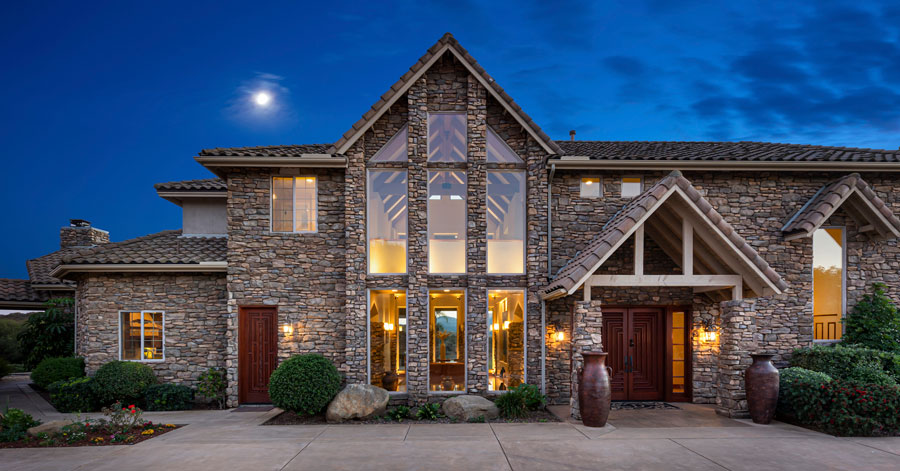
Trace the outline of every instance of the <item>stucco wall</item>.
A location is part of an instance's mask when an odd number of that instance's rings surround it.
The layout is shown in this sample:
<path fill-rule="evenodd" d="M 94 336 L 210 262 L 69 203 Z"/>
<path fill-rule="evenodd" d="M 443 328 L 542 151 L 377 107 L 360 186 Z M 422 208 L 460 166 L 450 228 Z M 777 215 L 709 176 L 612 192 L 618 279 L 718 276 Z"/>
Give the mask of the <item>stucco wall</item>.
<path fill-rule="evenodd" d="M 182 203 L 183 234 L 202 234 L 206 235 L 213 234 L 227 234 L 226 198 L 185 198 Z"/>

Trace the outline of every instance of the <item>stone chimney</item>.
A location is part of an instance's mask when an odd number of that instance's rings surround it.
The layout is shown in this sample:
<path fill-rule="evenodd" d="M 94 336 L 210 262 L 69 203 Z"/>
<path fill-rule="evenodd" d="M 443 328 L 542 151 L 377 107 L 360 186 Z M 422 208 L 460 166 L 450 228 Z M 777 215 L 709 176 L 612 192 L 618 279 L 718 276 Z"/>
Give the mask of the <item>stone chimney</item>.
<path fill-rule="evenodd" d="M 69 225 L 60 229 L 60 248 L 85 247 L 89 247 L 107 243 L 109 242 L 109 232 L 92 227 L 90 222 L 82 219 L 71 219 Z"/>
<path fill-rule="evenodd" d="M 575 139 L 576 131 L 574 130 L 570 130 L 569 133 L 570 137 L 570 141 L 574 141 Z"/>

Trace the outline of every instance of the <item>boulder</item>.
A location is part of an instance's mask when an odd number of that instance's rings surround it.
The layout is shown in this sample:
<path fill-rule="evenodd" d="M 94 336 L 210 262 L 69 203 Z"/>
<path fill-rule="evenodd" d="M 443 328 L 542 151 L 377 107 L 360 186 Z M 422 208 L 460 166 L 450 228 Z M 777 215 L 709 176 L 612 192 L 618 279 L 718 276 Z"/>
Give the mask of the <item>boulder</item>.
<path fill-rule="evenodd" d="M 338 423 L 352 419 L 365 419 L 385 414 L 389 398 L 388 391 L 379 387 L 365 384 L 350 384 L 340 391 L 327 407 L 326 414 L 326 420 L 330 423 Z"/>
<path fill-rule="evenodd" d="M 55 433 L 60 432 L 62 428 L 73 423 L 73 420 L 58 420 L 49 422 L 32 427 L 27 430 L 27 434 L 30 436 L 36 436 L 41 433 L 46 433 L 51 436 Z"/>
<path fill-rule="evenodd" d="M 447 416 L 462 421 L 467 421 L 482 417 L 486 419 L 496 419 L 499 415 L 499 411 L 495 404 L 491 401 L 481 396 L 473 395 L 461 395 L 445 400 L 442 405 L 443 413 Z"/>

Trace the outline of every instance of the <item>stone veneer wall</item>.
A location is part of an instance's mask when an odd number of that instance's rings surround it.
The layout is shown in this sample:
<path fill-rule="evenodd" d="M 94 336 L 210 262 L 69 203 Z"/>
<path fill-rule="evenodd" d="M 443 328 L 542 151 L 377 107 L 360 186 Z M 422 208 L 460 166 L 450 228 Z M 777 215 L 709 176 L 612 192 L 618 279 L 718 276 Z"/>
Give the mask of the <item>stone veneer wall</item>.
<path fill-rule="evenodd" d="M 747 299 L 736 301 L 726 301 L 721 303 L 722 311 L 721 320 L 720 351 L 718 357 L 718 371 L 716 413 L 735 418 L 744 418 L 749 417 L 744 380 L 744 372 L 752 362 L 750 355 L 758 350 L 757 323 L 758 307 L 755 300 Z"/>
<path fill-rule="evenodd" d="M 226 357 L 226 279 L 224 274 L 167 274 L 132 273 L 128 274 L 90 274 L 79 277 L 76 291 L 77 309 L 77 355 L 85 357 L 87 374 L 92 374 L 105 363 L 119 359 L 119 311 L 164 310 L 165 359 L 161 362 L 147 362 L 161 381 L 194 386 L 198 376 L 209 368 L 224 366 Z"/>
<path fill-rule="evenodd" d="M 571 416 L 580 421 L 580 407 L 578 395 L 578 372 L 584 367 L 583 352 L 589 352 L 602 351 L 602 337 L 601 333 L 602 325 L 602 314 L 601 301 L 575 301 L 574 316 L 574 327 L 571 341 L 573 346 L 572 360 L 572 367 L 570 373 L 572 394 L 569 402 L 571 407 Z"/>
<path fill-rule="evenodd" d="M 60 248 L 81 247 L 88 247 L 108 243 L 109 241 L 109 232 L 88 226 L 85 227 L 62 227 L 60 230 Z"/>

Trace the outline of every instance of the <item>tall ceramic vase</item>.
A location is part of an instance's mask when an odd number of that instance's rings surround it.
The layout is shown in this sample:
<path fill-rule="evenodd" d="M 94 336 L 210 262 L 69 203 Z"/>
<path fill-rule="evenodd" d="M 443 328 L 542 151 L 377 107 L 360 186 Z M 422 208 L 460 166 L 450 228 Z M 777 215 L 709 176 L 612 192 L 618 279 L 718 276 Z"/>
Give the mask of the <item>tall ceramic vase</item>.
<path fill-rule="evenodd" d="M 770 424 L 775 414 L 779 392 L 779 372 L 772 363 L 771 358 L 775 355 L 767 354 L 752 354 L 753 363 L 745 372 L 745 384 L 750 418 L 757 424 Z"/>
<path fill-rule="evenodd" d="M 607 353 L 593 352 L 586 352 L 582 354 L 584 359 L 584 367 L 579 372 L 579 388 L 578 395 L 580 412 L 583 424 L 589 427 L 601 427 L 605 426 L 608 418 L 611 404 L 611 388 L 610 381 L 611 371 L 606 364 Z"/>

